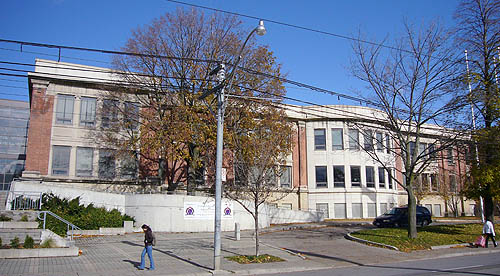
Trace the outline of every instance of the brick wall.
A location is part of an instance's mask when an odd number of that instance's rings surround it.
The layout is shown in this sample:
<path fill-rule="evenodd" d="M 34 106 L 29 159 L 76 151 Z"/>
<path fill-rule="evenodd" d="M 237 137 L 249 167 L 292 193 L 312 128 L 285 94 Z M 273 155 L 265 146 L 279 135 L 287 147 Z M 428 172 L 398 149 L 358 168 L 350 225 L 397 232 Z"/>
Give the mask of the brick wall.
<path fill-rule="evenodd" d="M 46 91 L 49 83 L 44 81 L 31 80 L 32 89 L 30 113 L 30 120 L 29 124 L 26 163 L 25 171 L 39 171 L 43 176 L 48 174 L 52 121 L 54 106 L 54 95 L 47 95 Z"/>

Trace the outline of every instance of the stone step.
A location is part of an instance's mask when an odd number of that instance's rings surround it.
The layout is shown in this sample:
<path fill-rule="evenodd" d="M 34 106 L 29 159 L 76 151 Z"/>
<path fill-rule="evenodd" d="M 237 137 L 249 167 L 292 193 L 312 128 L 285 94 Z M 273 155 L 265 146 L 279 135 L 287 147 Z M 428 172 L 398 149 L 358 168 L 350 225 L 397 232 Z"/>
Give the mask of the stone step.
<path fill-rule="evenodd" d="M 5 207 L 7 199 L 8 191 L 0 191 L 0 210 L 5 210 Z"/>
<path fill-rule="evenodd" d="M 39 244 L 41 240 L 41 237 L 42 229 L 15 229 L 3 228 L 5 229 L 0 229 L 0 236 L 3 245 L 9 245 L 11 240 L 15 238 L 16 237 L 18 237 L 20 244 L 24 243 L 24 241 L 27 235 L 34 239 L 35 244 Z"/>

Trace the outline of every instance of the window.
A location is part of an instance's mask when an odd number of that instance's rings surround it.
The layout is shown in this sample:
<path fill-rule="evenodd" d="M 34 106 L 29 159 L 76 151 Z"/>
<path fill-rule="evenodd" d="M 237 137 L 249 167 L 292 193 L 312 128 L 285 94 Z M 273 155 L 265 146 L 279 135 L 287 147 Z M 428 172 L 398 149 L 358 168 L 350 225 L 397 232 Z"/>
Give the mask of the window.
<path fill-rule="evenodd" d="M 385 188 L 385 169 L 383 167 L 379 167 L 378 170 L 378 178 L 379 188 Z"/>
<path fill-rule="evenodd" d="M 420 143 L 419 146 L 419 155 L 423 157 L 423 156 L 427 155 L 427 144 L 425 143 Z"/>
<path fill-rule="evenodd" d="M 415 142 L 410 142 L 409 144 L 410 156 L 410 160 L 413 162 L 415 160 L 415 156 L 416 144 Z"/>
<path fill-rule="evenodd" d="M 118 117 L 118 101 L 114 100 L 104 99 L 103 102 L 102 110 L 101 115 L 102 113 L 101 121 L 102 119 L 101 126 L 103 128 L 109 128 L 112 124 L 112 123 L 117 121 Z"/>
<path fill-rule="evenodd" d="M 74 96 L 66 95 L 62 95 L 58 94 L 57 97 L 56 118 L 56 123 L 59 124 L 71 125 L 72 123 L 74 104 Z"/>
<path fill-rule="evenodd" d="M 99 163 L 98 174 L 99 178 L 104 179 L 111 179 L 115 178 L 115 159 L 114 152 L 111 150 L 100 150 L 99 155 Z"/>
<path fill-rule="evenodd" d="M 315 146 L 315 150 L 326 150 L 326 138 L 325 129 L 315 129 L 314 132 L 314 138 Z"/>
<path fill-rule="evenodd" d="M 346 218 L 346 204 L 344 203 L 334 203 L 334 217 L 337 219 L 342 219 Z"/>
<path fill-rule="evenodd" d="M 279 208 L 288 210 L 292 210 L 292 203 L 282 203 L 279 207 Z"/>
<path fill-rule="evenodd" d="M 133 179 L 137 178 L 137 157 L 135 153 L 136 152 L 131 152 L 127 155 L 122 157 L 120 164 L 121 165 L 120 172 L 122 178 L 127 179 Z"/>
<path fill-rule="evenodd" d="M 374 167 L 368 166 L 367 166 L 365 170 L 366 172 L 366 186 L 372 188 L 376 187 L 375 186 L 374 169 Z"/>
<path fill-rule="evenodd" d="M 345 179 L 344 166 L 335 166 L 333 167 L 334 171 L 334 187 L 339 188 L 344 188 L 345 186 Z"/>
<path fill-rule="evenodd" d="M 361 180 L 360 167 L 358 166 L 352 166 L 350 167 L 351 173 L 351 186 L 354 187 L 360 187 L 361 185 Z"/>
<path fill-rule="evenodd" d="M 430 190 L 433 191 L 438 191 L 439 186 L 438 182 L 438 178 L 437 178 L 436 174 L 431 174 L 430 177 L 431 180 L 430 185 Z"/>
<path fill-rule="evenodd" d="M 386 153 L 388 153 L 388 155 L 391 151 L 391 139 L 389 135 L 387 133 L 386 135 Z"/>
<path fill-rule="evenodd" d="M 436 157 L 436 153 L 434 144 L 429 144 L 428 148 L 429 158 L 435 159 Z"/>
<path fill-rule="evenodd" d="M 383 152 L 383 134 L 379 132 L 376 132 L 377 151 L 382 152 Z"/>
<path fill-rule="evenodd" d="M 325 166 L 318 166 L 315 168 L 316 174 L 316 187 L 319 188 L 327 187 L 327 167 Z"/>
<path fill-rule="evenodd" d="M 95 125 L 96 103 L 96 99 L 94 98 L 82 97 L 81 99 L 80 120 L 80 125 L 83 126 L 88 127 L 92 127 Z"/>
<path fill-rule="evenodd" d="M 389 169 L 387 170 L 388 174 L 388 187 L 389 189 L 393 189 L 393 184 L 392 173 L 392 169 Z M 404 175 L 403 178 L 404 179 L 405 179 Z"/>
<path fill-rule="evenodd" d="M 366 215 L 370 218 L 372 218 L 376 217 L 376 203 L 369 203 L 367 204 L 367 208 L 368 214 Z"/>
<path fill-rule="evenodd" d="M 282 166 L 281 169 L 280 181 L 280 185 L 281 187 L 290 188 L 291 186 L 291 175 L 292 173 L 291 166 Z"/>
<path fill-rule="evenodd" d="M 349 149 L 352 150 L 358 150 L 359 148 L 359 130 L 355 129 L 350 129 L 348 130 L 349 138 Z"/>
<path fill-rule="evenodd" d="M 374 150 L 373 139 L 373 134 L 372 130 L 365 130 L 364 133 L 364 149 L 367 151 L 372 151 Z"/>
<path fill-rule="evenodd" d="M 452 193 L 456 193 L 457 192 L 457 188 L 456 177 L 455 175 L 449 175 L 450 190 Z"/>
<path fill-rule="evenodd" d="M 447 151 L 447 159 L 448 165 L 454 165 L 453 153 L 453 149 L 452 148 L 448 148 Z"/>
<path fill-rule="evenodd" d="M 421 180 L 422 188 L 425 192 L 426 191 L 430 188 L 429 185 L 429 174 L 423 173 L 421 176 Z"/>
<path fill-rule="evenodd" d="M 329 218 L 329 216 L 328 203 L 316 203 L 316 211 L 319 212 L 320 212 L 324 214 L 324 218 Z"/>
<path fill-rule="evenodd" d="M 78 147 L 77 149 L 76 156 L 76 176 L 92 176 L 93 170 L 93 149 L 91 148 Z"/>
<path fill-rule="evenodd" d="M 139 108 L 138 104 L 130 102 L 126 102 L 125 105 L 125 110 L 124 115 L 125 119 L 126 127 L 134 130 L 138 128 L 139 122 Z"/>
<path fill-rule="evenodd" d="M 69 169 L 70 157 L 71 147 L 67 146 L 53 146 L 52 161 L 52 174 L 55 175 L 61 175 L 65 176 L 69 175 Z"/>
<path fill-rule="evenodd" d="M 388 209 L 387 208 L 387 203 L 380 203 L 380 212 L 381 214 L 385 214 L 386 213 Z"/>
<path fill-rule="evenodd" d="M 362 213 L 363 215 L 362 208 L 362 203 L 352 203 L 352 218 L 362 218 Z"/>
<path fill-rule="evenodd" d="M 332 129 L 332 149 L 335 150 L 342 150 L 343 148 L 343 130 L 341 129 Z"/>

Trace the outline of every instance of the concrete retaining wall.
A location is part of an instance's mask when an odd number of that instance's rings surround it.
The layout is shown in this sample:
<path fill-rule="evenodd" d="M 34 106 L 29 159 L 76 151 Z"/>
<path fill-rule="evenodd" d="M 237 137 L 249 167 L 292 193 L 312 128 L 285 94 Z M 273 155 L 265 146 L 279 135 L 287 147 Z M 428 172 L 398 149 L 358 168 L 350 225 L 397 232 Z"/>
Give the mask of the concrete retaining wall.
<path fill-rule="evenodd" d="M 69 248 L 50 248 L 28 249 L 4 249 L 0 250 L 0 259 L 19 258 L 29 258 L 52 257 L 58 257 L 75 256 L 79 256 L 79 247 L 71 247 Z"/>
<path fill-rule="evenodd" d="M 324 213 L 315 211 L 304 211 L 290 210 L 273 207 L 268 207 L 268 215 L 270 219 L 270 223 L 273 224 L 296 223 L 315 222 L 324 221 Z"/>
<path fill-rule="evenodd" d="M 12 221 L 3 221 L 5 222 L 0 222 L 0 229 L 4 228 L 19 229 L 34 229 L 38 228 L 38 222 L 30 222 Z"/>
<path fill-rule="evenodd" d="M 111 209 L 115 208 L 122 212 L 135 218 L 135 227 L 139 227 L 143 224 L 149 224 L 154 231 L 179 232 L 214 232 L 214 217 L 196 218 L 189 218 L 185 217 L 184 203 L 213 203 L 214 199 L 209 197 L 181 195 L 155 194 L 116 194 L 105 192 L 90 191 L 82 188 L 77 188 L 74 184 L 66 186 L 60 184 L 44 183 L 37 181 L 17 181 L 12 183 L 11 190 L 18 191 L 52 193 L 65 198 L 74 198 L 80 195 L 80 202 L 84 204 L 92 203 L 96 206 Z M 318 221 L 317 213 L 287 210 L 269 212 L 267 205 L 262 205 L 260 210 L 259 223 L 260 228 L 269 227 L 272 219 L 274 223 L 309 222 Z M 221 226 L 222 231 L 233 231 L 235 223 L 240 223 L 241 230 L 254 229 L 254 219 L 239 203 L 224 199 L 223 203 L 233 204 L 232 215 L 222 219 Z"/>
<path fill-rule="evenodd" d="M 4 229 L 0 229 L 0 237 L 2 241 L 2 244 L 10 244 L 10 241 L 16 237 L 18 238 L 20 243 L 24 243 L 24 241 L 27 235 L 34 239 L 35 244 L 39 244 L 41 241 L 41 235 L 42 229 L 18 229 L 2 228 Z"/>

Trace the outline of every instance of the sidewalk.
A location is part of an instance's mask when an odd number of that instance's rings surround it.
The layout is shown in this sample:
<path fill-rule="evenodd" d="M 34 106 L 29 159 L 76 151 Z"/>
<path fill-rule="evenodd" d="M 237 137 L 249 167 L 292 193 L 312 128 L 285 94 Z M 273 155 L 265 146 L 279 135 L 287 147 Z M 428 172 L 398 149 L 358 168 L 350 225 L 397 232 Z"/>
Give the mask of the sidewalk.
<path fill-rule="evenodd" d="M 136 267 L 140 260 L 140 256 L 143 246 L 143 233 L 112 236 L 77 239 L 76 243 L 84 253 L 78 257 L 0 260 L 0 275 L 64 275 L 77 276 L 112 275 L 126 276 L 131 275 L 213 275 L 213 233 L 156 233 L 157 245 L 153 251 L 156 267 L 155 271 L 139 271 Z M 371 247 L 345 240 L 342 235 L 349 228 L 333 227 L 326 227 L 322 225 L 289 225 L 286 227 L 295 227 L 296 231 L 279 231 L 285 226 L 277 226 L 267 230 L 262 236 L 261 253 L 281 257 L 285 262 L 261 264 L 241 264 L 223 259 L 221 263 L 222 270 L 214 274 L 243 275 L 298 271 L 393 262 L 449 256 L 480 254 L 500 251 L 496 249 L 454 248 L 406 253 L 380 248 Z M 240 241 L 234 240 L 233 233 L 227 232 L 222 233 L 222 253 L 223 257 L 237 255 L 253 255 L 255 243 L 251 231 L 242 231 Z M 288 252 L 280 248 L 285 248 L 302 254 L 302 256 Z M 317 228 L 307 228 L 307 226 L 314 226 Z M 145 267 L 149 267 L 148 260 Z"/>

